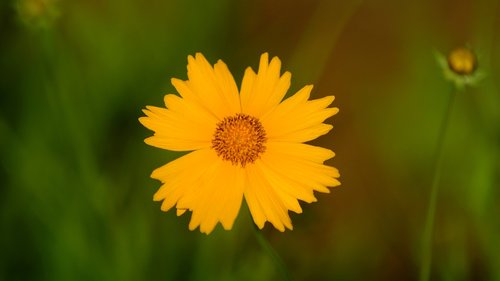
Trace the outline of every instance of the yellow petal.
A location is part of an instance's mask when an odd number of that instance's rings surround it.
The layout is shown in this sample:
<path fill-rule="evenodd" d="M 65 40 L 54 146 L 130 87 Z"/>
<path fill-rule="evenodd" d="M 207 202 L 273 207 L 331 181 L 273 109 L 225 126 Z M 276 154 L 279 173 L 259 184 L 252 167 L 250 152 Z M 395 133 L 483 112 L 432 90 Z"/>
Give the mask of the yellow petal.
<path fill-rule="evenodd" d="M 307 144 L 270 141 L 266 143 L 267 152 L 271 151 L 273 153 L 295 157 L 300 158 L 314 162 L 318 163 L 322 163 L 325 161 L 334 157 L 335 153 L 329 149 L 324 148 Z"/>
<path fill-rule="evenodd" d="M 290 86 L 291 73 L 287 72 L 280 76 L 281 62 L 277 57 L 273 58 L 269 64 L 268 59 L 268 54 L 266 52 L 261 56 L 258 73 L 256 75 L 250 67 L 245 71 L 240 94 L 241 98 L 242 112 L 256 117 L 260 117 L 264 115 L 280 103 Z"/>
<path fill-rule="evenodd" d="M 276 114 L 280 117 L 287 116 L 292 110 L 305 103 L 310 98 L 310 93 L 313 89 L 313 85 L 306 85 L 295 94 L 285 100 L 268 112 L 261 117 L 260 120 L 266 120 L 269 115 Z"/>
<path fill-rule="evenodd" d="M 210 147 L 212 137 L 216 124 L 213 119 L 211 120 L 207 118 L 203 119 L 195 111 L 183 110 L 175 111 L 164 108 L 150 106 L 146 109 L 142 111 L 147 115 L 138 119 L 147 128 L 154 131 L 154 135 L 144 140 L 147 144 L 164 149 L 178 151 L 188 151 Z"/>
<path fill-rule="evenodd" d="M 173 78 L 172 83 L 179 93 L 185 98 L 197 103 L 203 108 L 208 111 L 220 120 L 227 116 L 233 115 L 241 111 L 240 106 L 237 86 L 232 75 L 225 64 L 221 60 L 213 68 L 201 53 L 197 53 L 194 57 L 188 56 L 188 81 L 181 81 Z"/>
<path fill-rule="evenodd" d="M 299 182 L 293 179 L 287 172 L 270 165 L 265 161 L 261 161 L 265 173 L 270 180 L 272 186 L 273 186 L 282 193 L 288 194 L 290 196 L 299 200 L 309 203 L 316 202 L 317 200 L 314 195 L 314 189 L 310 187 L 310 183 Z"/>
<path fill-rule="evenodd" d="M 308 160 L 306 157 L 297 157 L 292 154 L 284 153 L 282 149 L 274 149 L 271 145 L 261 159 L 266 168 L 275 173 L 285 181 L 289 181 L 297 183 L 301 186 L 316 191 L 328 193 L 329 191 L 328 187 L 332 187 L 340 185 L 340 183 L 337 178 L 340 176 L 338 170 L 335 168 Z M 293 193 L 295 194 L 303 196 L 304 195 Z"/>
<path fill-rule="evenodd" d="M 229 230 L 231 229 L 237 216 L 242 203 L 245 181 L 245 176 L 244 169 L 238 166 L 231 165 L 227 170 L 229 172 L 225 176 L 227 180 L 227 185 L 223 187 L 230 190 L 227 191 L 228 195 L 223 203 L 224 208 L 222 209 L 222 213 L 220 217 L 220 221 L 224 228 L 224 229 Z"/>
<path fill-rule="evenodd" d="M 199 226 L 201 232 L 208 234 L 212 231 L 218 222 L 222 223 L 223 227 L 227 230 L 231 229 L 241 206 L 243 195 L 244 172 L 241 167 L 233 165 L 227 161 L 219 161 L 218 168 L 210 174 L 207 174 L 203 181 L 199 185 L 195 193 L 191 194 L 191 198 L 187 198 L 184 202 L 179 201 L 178 207 L 188 208 L 192 211 L 192 215 L 189 227 L 192 231 Z"/>
<path fill-rule="evenodd" d="M 280 206 L 284 207 L 285 211 L 291 210 L 296 213 L 302 213 L 302 208 L 297 200 L 300 196 L 298 197 L 293 194 L 291 194 L 287 188 L 288 184 L 280 179 L 281 178 L 267 168 L 265 164 L 260 161 L 259 162 L 256 168 L 268 184 L 269 188 L 275 193 L 276 197 L 274 200 L 280 202 Z M 284 221 L 289 221 L 289 216 L 284 217 Z M 311 191 L 310 195 L 315 199 Z M 291 223 L 288 228 L 292 229 Z"/>
<path fill-rule="evenodd" d="M 291 219 L 288 214 L 288 210 L 283 201 L 263 172 L 259 160 L 253 164 L 246 167 L 247 177 L 247 184 L 245 187 L 245 199 L 248 205 L 254 221 L 259 228 L 263 228 L 265 221 L 269 221 L 275 228 L 283 232 L 285 228 L 292 229 Z"/>
<path fill-rule="evenodd" d="M 294 131 L 282 136 L 272 138 L 273 141 L 296 142 L 305 142 L 313 140 L 319 137 L 328 133 L 334 126 L 327 124 L 320 124 L 318 125 L 296 131 Z"/>
<path fill-rule="evenodd" d="M 222 60 L 218 60 L 218 61 L 214 66 L 214 70 L 216 79 L 221 90 L 226 104 L 229 108 L 228 108 L 231 114 L 240 113 L 241 109 L 240 101 L 238 89 L 234 79 L 227 66 Z"/>
<path fill-rule="evenodd" d="M 184 214 L 187 210 L 185 209 L 177 209 L 176 213 L 178 217 L 179 216 L 180 216 Z"/>
<path fill-rule="evenodd" d="M 288 99 L 279 105 L 265 116 L 261 117 L 261 121 L 266 130 L 269 140 L 293 142 L 304 142 L 309 141 L 327 133 L 333 127 L 321 123 L 338 112 L 338 108 L 327 108 L 333 101 L 335 97 L 331 96 L 315 100 L 308 101 L 303 99 L 304 94 L 301 89 L 296 95 L 299 96 L 295 99 L 295 95 L 291 97 L 292 101 L 287 103 Z"/>
<path fill-rule="evenodd" d="M 192 190 L 197 184 L 203 180 L 203 177 L 207 172 L 212 170 L 216 163 L 211 161 L 213 159 L 207 158 L 212 154 L 211 149 L 205 149 L 192 152 L 177 159 L 153 171 L 151 177 L 160 180 L 163 184 L 161 188 L 154 194 L 153 201 L 163 201 L 161 208 L 163 211 L 167 211 L 173 207 L 182 198 L 193 192 Z"/>
<path fill-rule="evenodd" d="M 268 180 L 282 200 L 288 210 L 300 213 L 301 211 L 300 207 L 294 198 L 310 203 L 316 201 L 313 192 L 314 190 L 329 193 L 328 185 L 339 185 L 336 179 L 339 175 L 337 169 L 321 164 L 335 155 L 331 150 L 306 144 L 297 143 L 270 142 L 266 144 L 267 149 L 261 160 L 262 166 L 262 170 Z M 292 165 L 294 169 L 286 170 L 286 165 Z M 309 175 L 304 181 L 303 177 L 304 174 Z"/>
<path fill-rule="evenodd" d="M 209 234 L 219 221 L 227 231 L 231 229 L 241 206 L 244 186 L 244 170 L 240 166 L 236 166 L 227 161 L 221 161 L 212 149 L 205 149 L 192 152 L 157 169 L 153 172 L 152 177 L 160 180 L 164 183 L 154 196 L 155 201 L 163 200 L 162 210 L 167 211 L 176 205 L 177 215 L 181 215 L 187 210 L 193 211 L 189 227 L 192 231 L 199 226 L 201 232 Z"/>
<path fill-rule="evenodd" d="M 174 112 L 200 126 L 205 127 L 209 130 L 215 130 L 215 125 L 218 121 L 216 118 L 197 104 L 193 102 L 190 102 L 185 99 L 173 94 L 168 94 L 164 96 L 164 101 L 165 105 L 170 111 Z"/>
<path fill-rule="evenodd" d="M 210 164 L 210 159 L 206 160 L 211 154 L 211 149 L 202 149 L 191 152 L 168 163 L 154 170 L 151 175 L 151 178 L 159 180 L 163 183 L 165 183 L 172 180 L 173 177 L 181 173 L 190 172 L 190 170 L 201 170 L 196 168 L 205 167 Z"/>

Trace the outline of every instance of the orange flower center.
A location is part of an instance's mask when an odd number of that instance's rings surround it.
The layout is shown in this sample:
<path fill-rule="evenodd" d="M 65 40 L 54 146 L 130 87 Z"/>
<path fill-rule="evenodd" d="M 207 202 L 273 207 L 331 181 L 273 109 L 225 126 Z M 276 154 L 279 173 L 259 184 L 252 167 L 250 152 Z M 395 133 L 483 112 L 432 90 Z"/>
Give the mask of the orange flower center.
<path fill-rule="evenodd" d="M 243 168 L 248 163 L 254 163 L 266 149 L 265 142 L 267 141 L 265 129 L 257 118 L 241 113 L 239 113 L 234 116 L 227 117 L 218 123 L 212 141 L 212 148 L 216 151 L 217 155 L 224 160 L 229 161 L 234 165 L 240 164 Z"/>

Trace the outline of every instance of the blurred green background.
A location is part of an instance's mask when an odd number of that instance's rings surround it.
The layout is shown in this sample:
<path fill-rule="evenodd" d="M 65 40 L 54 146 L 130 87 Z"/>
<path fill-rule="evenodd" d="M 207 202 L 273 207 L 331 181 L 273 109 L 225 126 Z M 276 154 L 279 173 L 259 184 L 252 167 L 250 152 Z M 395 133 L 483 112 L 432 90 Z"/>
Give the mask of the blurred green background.
<path fill-rule="evenodd" d="M 151 197 L 160 184 L 148 177 L 153 169 L 180 155 L 147 146 L 142 140 L 151 134 L 136 121 L 145 105 L 162 105 L 163 95 L 174 92 L 170 77 L 186 78 L 186 56 L 201 50 L 212 63 L 221 58 L 229 65 L 239 85 L 246 65 L 256 67 L 262 51 L 281 57 L 284 67 L 293 73 L 291 93 L 307 83 L 315 83 L 314 98 L 335 94 L 340 113 L 333 118 L 334 131 L 313 142 L 334 150 L 338 155 L 327 163 L 340 168 L 342 185 L 330 194 L 318 194 L 319 203 L 303 204 L 303 215 L 291 214 L 295 229 L 281 234 L 267 224 L 263 233 L 284 260 L 293 280 L 418 280 L 423 234 L 431 183 L 433 158 L 438 133 L 452 85 L 444 79 L 434 57 L 435 50 L 445 54 L 454 47 L 468 45 L 479 55 L 479 69 L 487 75 L 477 86 L 457 95 L 444 146 L 444 164 L 438 199 L 433 245 L 432 280 L 500 280 L 500 73 L 500 15 L 498 1 L 430 1 L 295 1 L 273 0 L 244 1 L 36 0 L 1 0 L 0 11 L 0 280 L 281 280 L 280 272 L 254 237 L 245 205 L 232 231 L 223 231 L 220 226 L 210 236 L 187 230 L 189 216 L 176 217 L 175 212 L 163 213 Z"/>

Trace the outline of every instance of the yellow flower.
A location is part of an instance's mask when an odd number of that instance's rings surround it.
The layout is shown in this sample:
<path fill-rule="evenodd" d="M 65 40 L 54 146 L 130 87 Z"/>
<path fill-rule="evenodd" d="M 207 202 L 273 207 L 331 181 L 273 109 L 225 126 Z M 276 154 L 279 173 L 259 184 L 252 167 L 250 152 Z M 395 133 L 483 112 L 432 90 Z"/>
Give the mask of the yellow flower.
<path fill-rule="evenodd" d="M 219 221 L 227 231 L 232 228 L 244 197 L 256 225 L 261 229 L 268 220 L 277 230 L 293 229 L 288 211 L 303 212 L 297 200 L 309 203 L 316 201 L 313 191 L 329 193 L 328 187 L 339 186 L 338 169 L 322 164 L 335 155 L 331 150 L 303 143 L 310 141 L 330 131 L 333 127 L 322 122 L 338 112 L 338 108 L 327 108 L 334 100 L 333 96 L 308 101 L 312 86 L 308 85 L 286 100 L 281 102 L 290 86 L 291 73 L 280 74 L 281 62 L 276 56 L 269 62 L 267 52 L 261 56 L 259 68 L 257 75 L 249 66 L 245 72 L 240 91 L 226 65 L 220 60 L 213 66 L 198 52 L 195 57 L 188 56 L 188 81 L 172 78 L 172 83 L 180 95 L 168 94 L 164 97 L 166 108 L 147 106 L 144 112 L 147 116 L 138 120 L 155 134 L 144 141 L 149 145 L 168 150 L 191 152 L 153 171 L 151 177 L 164 183 L 154 196 L 155 201 L 163 201 L 161 209 L 166 212 L 175 206 L 179 216 L 188 210 L 192 212 L 189 229 L 193 230 L 200 226 L 200 231 L 209 234 Z"/>

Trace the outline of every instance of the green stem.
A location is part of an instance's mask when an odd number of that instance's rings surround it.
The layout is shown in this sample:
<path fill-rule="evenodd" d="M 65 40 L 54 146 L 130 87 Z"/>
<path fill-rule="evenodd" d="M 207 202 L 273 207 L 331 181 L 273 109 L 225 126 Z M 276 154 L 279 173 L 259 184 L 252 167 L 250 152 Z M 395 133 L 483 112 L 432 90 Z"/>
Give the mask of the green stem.
<path fill-rule="evenodd" d="M 428 281 L 430 276 L 430 272 L 432 261 L 432 244 L 434 229 L 434 225 L 438 193 L 442 167 L 444 151 L 444 142 L 454 101 L 456 94 L 456 89 L 454 88 L 451 92 L 443 120 L 439 131 L 436 151 L 434 156 L 432 184 L 429 202 L 423 236 L 422 251 L 422 256 L 420 274 L 420 281 Z"/>
<path fill-rule="evenodd" d="M 288 271 L 284 262 L 280 256 L 275 250 L 269 242 L 264 236 L 254 223 L 252 223 L 253 227 L 253 232 L 257 240 L 260 245 L 273 261 L 276 267 L 277 268 L 278 268 L 282 275 L 284 280 L 290 281 L 291 279 Z"/>

